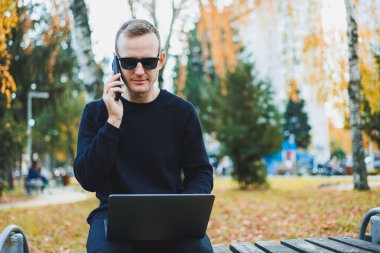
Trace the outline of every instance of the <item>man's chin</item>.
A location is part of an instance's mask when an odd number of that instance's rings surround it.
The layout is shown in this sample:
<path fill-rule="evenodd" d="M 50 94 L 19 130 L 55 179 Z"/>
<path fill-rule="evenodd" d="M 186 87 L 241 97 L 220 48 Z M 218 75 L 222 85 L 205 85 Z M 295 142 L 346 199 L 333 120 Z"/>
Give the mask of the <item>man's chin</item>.
<path fill-rule="evenodd" d="M 140 96 L 145 94 L 150 90 L 146 87 L 141 87 L 131 86 L 133 87 L 129 87 L 129 91 L 135 95 L 138 96 Z"/>

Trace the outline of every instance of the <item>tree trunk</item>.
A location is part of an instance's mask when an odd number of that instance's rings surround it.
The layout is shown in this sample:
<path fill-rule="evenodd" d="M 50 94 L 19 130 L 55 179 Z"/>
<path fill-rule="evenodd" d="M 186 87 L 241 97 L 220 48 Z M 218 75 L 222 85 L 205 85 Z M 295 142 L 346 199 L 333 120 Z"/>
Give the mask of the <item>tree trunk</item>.
<path fill-rule="evenodd" d="M 364 158 L 364 150 L 362 134 L 362 130 L 360 110 L 361 79 L 360 75 L 358 51 L 358 34 L 357 25 L 354 13 L 355 12 L 353 0 L 345 0 L 347 20 L 348 49 L 349 51 L 349 84 L 348 89 L 349 99 L 350 121 L 353 155 L 354 179 L 354 189 L 361 190 L 368 190 L 369 188 L 367 180 L 367 173 Z"/>
<path fill-rule="evenodd" d="M 8 176 L 7 174 L 8 188 L 9 190 L 13 190 L 14 188 L 14 182 L 12 166 L 8 166 L 7 171 Z"/>
<path fill-rule="evenodd" d="M 161 48 L 166 54 L 167 57 L 165 62 L 162 68 L 159 72 L 158 81 L 158 85 L 161 89 L 163 87 L 163 83 L 164 81 L 163 76 L 164 70 L 165 72 L 166 63 L 170 56 L 169 53 L 170 44 L 173 31 L 173 26 L 179 15 L 181 10 L 184 9 L 185 4 L 187 0 L 181 0 L 175 7 L 175 2 L 176 1 L 172 0 L 172 10 L 171 8 L 172 13 L 172 17 L 170 21 L 168 37 L 167 37 L 165 42 Z M 149 13 L 153 20 L 153 22 L 157 29 L 159 25 L 156 13 L 156 7 L 157 5 L 156 0 L 151 0 L 147 6 L 146 6 Z M 137 11 L 133 1 L 128 0 L 128 4 L 131 12 L 132 17 L 135 19 L 136 17 L 136 13 Z"/>
<path fill-rule="evenodd" d="M 91 31 L 89 25 L 87 8 L 84 0 L 72 0 L 71 3 L 70 8 L 73 14 L 73 29 L 72 33 L 73 41 L 73 47 L 76 53 L 80 71 L 83 75 L 83 81 L 91 99 L 93 99 L 101 96 L 103 87 L 102 80 L 102 72 L 96 63 L 94 59 L 94 55 L 92 50 L 91 35 Z"/>

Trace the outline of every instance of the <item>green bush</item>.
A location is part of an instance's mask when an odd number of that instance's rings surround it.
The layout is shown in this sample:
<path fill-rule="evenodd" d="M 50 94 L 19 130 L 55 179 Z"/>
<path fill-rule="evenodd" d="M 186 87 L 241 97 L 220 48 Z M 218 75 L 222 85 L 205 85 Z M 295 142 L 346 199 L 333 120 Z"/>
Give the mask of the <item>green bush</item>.
<path fill-rule="evenodd" d="M 233 172 L 233 176 L 238 182 L 241 189 L 249 189 L 251 185 L 252 186 L 256 184 L 257 185 L 263 185 L 267 184 L 266 178 L 267 174 L 266 166 L 260 161 L 247 161 L 247 162 L 240 164 L 236 164 L 236 165 Z"/>
<path fill-rule="evenodd" d="M 271 85 L 267 82 L 257 79 L 253 72 L 254 64 L 239 62 L 234 72 L 229 73 L 226 80 L 227 94 L 223 96 L 214 96 L 217 98 L 215 109 L 217 111 L 215 127 L 217 138 L 222 144 L 223 155 L 227 155 L 232 159 L 234 166 L 233 176 L 239 183 L 241 187 L 247 189 L 249 185 L 258 184 L 265 184 L 266 172 L 265 166 L 261 161 L 264 155 L 280 150 L 280 145 L 283 139 L 281 129 L 281 116 L 277 108 L 273 102 L 273 93 L 271 89 Z"/>

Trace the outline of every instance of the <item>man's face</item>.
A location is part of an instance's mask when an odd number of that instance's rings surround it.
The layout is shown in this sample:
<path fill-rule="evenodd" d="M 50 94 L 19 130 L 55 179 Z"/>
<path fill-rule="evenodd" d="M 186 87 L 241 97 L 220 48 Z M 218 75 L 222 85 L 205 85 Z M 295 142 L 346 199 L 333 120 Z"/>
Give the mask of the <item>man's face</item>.
<path fill-rule="evenodd" d="M 149 33 L 144 35 L 133 37 L 127 37 L 121 34 L 118 41 L 117 45 L 119 53 L 119 57 L 123 58 L 126 57 L 142 58 L 153 57 L 157 57 L 159 52 L 159 44 L 157 36 L 153 33 Z M 137 95 L 141 95 L 146 94 L 153 91 L 152 88 L 158 77 L 159 71 L 162 67 L 165 59 L 165 55 L 163 52 L 159 55 L 160 59 L 156 68 L 152 70 L 148 70 L 143 68 L 141 62 L 138 62 L 136 67 L 132 70 L 128 70 L 121 68 L 121 70 L 124 82 L 126 83 L 129 90 L 133 93 Z"/>

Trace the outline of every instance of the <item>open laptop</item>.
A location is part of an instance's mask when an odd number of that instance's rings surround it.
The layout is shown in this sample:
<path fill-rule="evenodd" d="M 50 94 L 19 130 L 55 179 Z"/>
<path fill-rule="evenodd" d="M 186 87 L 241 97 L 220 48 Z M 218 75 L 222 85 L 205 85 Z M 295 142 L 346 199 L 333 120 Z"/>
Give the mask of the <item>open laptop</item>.
<path fill-rule="evenodd" d="M 106 235 L 108 240 L 170 240 L 184 238 L 200 238 L 205 235 L 215 196 L 210 194 L 114 194 L 109 196 L 108 218 L 105 222 Z"/>

